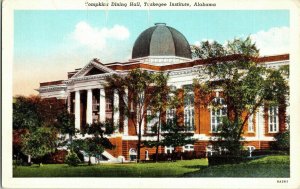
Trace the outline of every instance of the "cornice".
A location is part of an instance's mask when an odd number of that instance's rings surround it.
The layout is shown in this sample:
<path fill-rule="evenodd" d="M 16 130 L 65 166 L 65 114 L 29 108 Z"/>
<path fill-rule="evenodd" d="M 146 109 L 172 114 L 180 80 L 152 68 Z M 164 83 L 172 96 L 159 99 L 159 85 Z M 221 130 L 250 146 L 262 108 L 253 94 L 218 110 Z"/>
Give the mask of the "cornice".
<path fill-rule="evenodd" d="M 36 89 L 36 91 L 41 92 L 48 92 L 55 91 L 66 90 L 67 88 L 67 86 L 65 85 L 58 85 L 54 86 L 56 85 L 52 85 L 50 86 L 45 86 L 38 89 Z"/>

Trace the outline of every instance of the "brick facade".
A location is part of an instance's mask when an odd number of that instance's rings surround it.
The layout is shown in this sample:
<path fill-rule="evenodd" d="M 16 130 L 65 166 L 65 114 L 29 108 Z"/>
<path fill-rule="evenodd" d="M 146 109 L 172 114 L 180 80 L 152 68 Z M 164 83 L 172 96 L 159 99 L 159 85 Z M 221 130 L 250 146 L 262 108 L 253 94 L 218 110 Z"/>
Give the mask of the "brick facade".
<path fill-rule="evenodd" d="M 253 146 L 257 149 L 269 149 L 274 136 L 279 132 L 286 131 L 287 108 L 283 99 L 282 102 L 278 107 L 278 132 L 269 132 L 270 123 L 269 114 L 269 108 L 267 104 L 263 107 L 263 112 L 255 112 L 252 119 L 253 131 L 248 130 L 249 123 L 247 121 L 243 129 L 243 136 L 247 139 L 244 146 Z M 206 103 L 212 101 L 216 96 L 222 97 L 222 91 L 206 94 L 201 90 L 199 86 L 195 86 L 192 90 L 194 95 L 194 102 L 193 106 L 194 116 L 194 131 L 192 132 L 197 140 L 194 144 L 194 150 L 197 152 L 205 152 L 207 147 L 210 143 L 209 141 L 211 137 L 218 136 L 217 132 L 212 132 L 211 123 L 212 115 L 210 107 Z M 128 89 L 128 101 L 130 114 L 127 120 L 125 114 L 125 107 L 119 97 L 118 136 L 110 136 L 111 143 L 117 147 L 111 150 L 106 151 L 115 157 L 124 156 L 127 161 L 129 158 L 129 149 L 137 149 L 137 122 L 135 112 L 137 111 L 136 104 L 132 104 L 132 92 Z M 181 69 L 187 70 L 200 65 L 206 65 L 214 62 L 235 60 L 240 55 L 234 55 L 226 57 L 202 60 L 193 60 L 182 63 L 173 64 L 161 66 L 142 63 L 138 61 L 126 62 L 125 64 L 117 63 L 108 64 L 104 65 L 95 59 L 94 62 L 98 65 L 116 71 L 129 71 L 137 68 L 155 71 L 177 71 Z M 65 103 L 68 101 L 68 107 L 71 113 L 76 114 L 75 108 L 76 92 L 79 92 L 79 104 L 80 110 L 79 114 L 80 118 L 80 127 L 84 126 L 87 119 L 87 90 L 77 90 L 71 89 L 67 97 L 61 96 L 59 101 Z M 184 103 L 186 81 L 177 88 L 177 95 L 179 103 L 176 109 L 176 115 L 179 126 L 183 126 L 185 110 Z M 261 57 L 253 60 L 260 64 L 264 64 L 270 61 L 284 61 L 289 59 L 289 55 L 277 55 L 279 56 Z M 55 81 L 40 83 L 40 88 L 46 90 L 45 95 L 53 87 L 63 87 L 65 80 Z M 141 159 L 145 159 L 147 151 L 149 159 L 152 154 L 155 154 L 155 148 L 142 147 L 141 150 Z M 144 131 L 143 137 L 151 140 L 155 140 L 155 134 L 147 132 L 147 120 L 145 116 L 143 125 Z M 111 99 L 113 105 L 113 90 L 103 88 L 104 84 L 101 89 L 103 89 L 106 97 L 104 102 L 106 103 L 107 99 Z M 77 75 L 85 72 L 77 68 L 74 72 L 69 72 L 69 80 Z M 105 111 L 105 117 L 110 119 L 114 118 L 114 110 Z M 98 96 L 95 101 L 100 101 L 99 93 L 99 88 L 91 88 L 94 92 L 93 97 Z M 167 117 L 165 109 L 161 115 L 161 121 L 165 122 Z M 165 148 L 162 145 L 159 149 L 159 153 L 164 153 Z M 45 98 L 50 100 L 57 99 L 57 97 L 47 96 Z M 244 119 L 248 112 L 244 112 L 242 116 Z M 102 69 L 98 75 L 105 74 Z M 179 147 L 175 150 L 181 151 L 183 147 Z M 63 92 L 53 94 L 56 96 L 62 94 Z M 230 116 L 231 107 L 227 107 Z M 94 76 L 93 74 L 86 76 L 88 77 Z M 192 81 L 188 85 L 193 86 Z M 102 104 L 101 108 L 107 106 Z M 118 94 L 120 97 L 125 94 Z M 106 117 L 110 113 L 110 117 Z M 177 78 L 180 76 L 173 76 Z"/>

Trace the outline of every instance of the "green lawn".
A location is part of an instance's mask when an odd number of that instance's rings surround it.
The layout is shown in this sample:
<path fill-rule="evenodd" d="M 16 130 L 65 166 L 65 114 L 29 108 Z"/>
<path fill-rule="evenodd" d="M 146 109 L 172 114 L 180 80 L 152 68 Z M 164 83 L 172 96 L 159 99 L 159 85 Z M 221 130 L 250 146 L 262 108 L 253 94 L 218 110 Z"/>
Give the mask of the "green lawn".
<path fill-rule="evenodd" d="M 284 177 L 290 177 L 290 161 L 289 156 L 270 156 L 250 161 L 250 162 L 238 164 L 231 164 L 215 166 L 207 167 L 191 173 L 187 173 L 183 176 L 188 177 L 267 177 L 271 178 Z"/>
<path fill-rule="evenodd" d="M 122 164 L 104 164 L 88 166 L 89 165 L 81 165 L 77 167 L 70 167 L 64 164 L 43 165 L 42 167 L 38 167 L 38 165 L 34 165 L 29 167 L 23 166 L 19 166 L 13 169 L 13 176 L 16 177 L 183 177 L 181 176 L 188 177 L 289 177 L 289 156 L 270 156 L 248 162 L 234 165 L 225 165 L 208 167 L 207 159 L 190 160 L 171 162 L 158 163 Z"/>

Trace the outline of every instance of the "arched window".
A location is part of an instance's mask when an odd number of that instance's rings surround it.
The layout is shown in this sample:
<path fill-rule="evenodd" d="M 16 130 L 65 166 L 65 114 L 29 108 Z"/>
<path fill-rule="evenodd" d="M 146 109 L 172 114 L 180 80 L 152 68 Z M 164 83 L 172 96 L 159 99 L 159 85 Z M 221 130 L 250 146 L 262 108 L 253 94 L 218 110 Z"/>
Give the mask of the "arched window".
<path fill-rule="evenodd" d="M 129 153 L 130 161 L 135 161 L 137 157 L 137 154 L 136 149 L 132 148 L 130 148 Z"/>
<path fill-rule="evenodd" d="M 211 131 L 214 132 L 218 132 L 218 127 L 222 124 L 222 120 L 227 114 L 227 106 L 224 99 L 219 97 L 217 97 L 213 99 L 211 105 L 212 103 L 211 112 Z"/>

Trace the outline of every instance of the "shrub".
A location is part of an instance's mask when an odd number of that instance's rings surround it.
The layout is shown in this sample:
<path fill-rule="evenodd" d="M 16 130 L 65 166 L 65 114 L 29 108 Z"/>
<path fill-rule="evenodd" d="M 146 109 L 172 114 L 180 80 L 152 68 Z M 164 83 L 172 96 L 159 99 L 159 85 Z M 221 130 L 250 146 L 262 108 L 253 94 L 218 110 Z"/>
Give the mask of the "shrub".
<path fill-rule="evenodd" d="M 198 152 L 194 151 L 190 151 L 188 152 L 174 152 L 170 154 L 166 154 L 164 153 L 158 154 L 158 161 L 162 161 L 179 160 L 187 160 L 198 159 L 205 158 L 206 156 L 206 152 L 204 151 Z M 153 154 L 149 157 L 155 162 L 156 156 L 157 155 Z"/>
<path fill-rule="evenodd" d="M 288 152 L 284 151 L 272 150 L 255 150 L 252 152 L 252 156 L 257 156 L 272 155 L 288 155 Z"/>
<path fill-rule="evenodd" d="M 272 143 L 272 149 L 276 150 L 289 151 L 290 147 L 290 132 L 288 131 L 286 131 L 282 133 L 278 133 L 275 137 L 275 142 Z"/>
<path fill-rule="evenodd" d="M 74 153 L 76 153 L 81 162 L 85 161 L 84 160 L 84 156 L 79 150 L 75 150 Z"/>
<path fill-rule="evenodd" d="M 76 153 L 75 152 L 71 152 L 66 156 L 65 163 L 66 163 L 70 166 L 76 166 L 81 162 Z"/>
<path fill-rule="evenodd" d="M 47 154 L 44 156 L 40 158 L 34 158 L 32 159 L 36 161 L 37 162 L 42 162 L 46 164 L 63 164 L 65 159 L 66 159 L 66 157 L 68 153 L 66 150 L 56 150 L 55 152 L 48 154 Z"/>
<path fill-rule="evenodd" d="M 247 161 L 247 158 L 242 156 L 238 156 L 228 155 L 230 156 L 223 155 L 220 155 L 216 156 L 209 156 L 208 159 L 209 166 L 219 165 L 228 164 L 236 164 Z"/>

